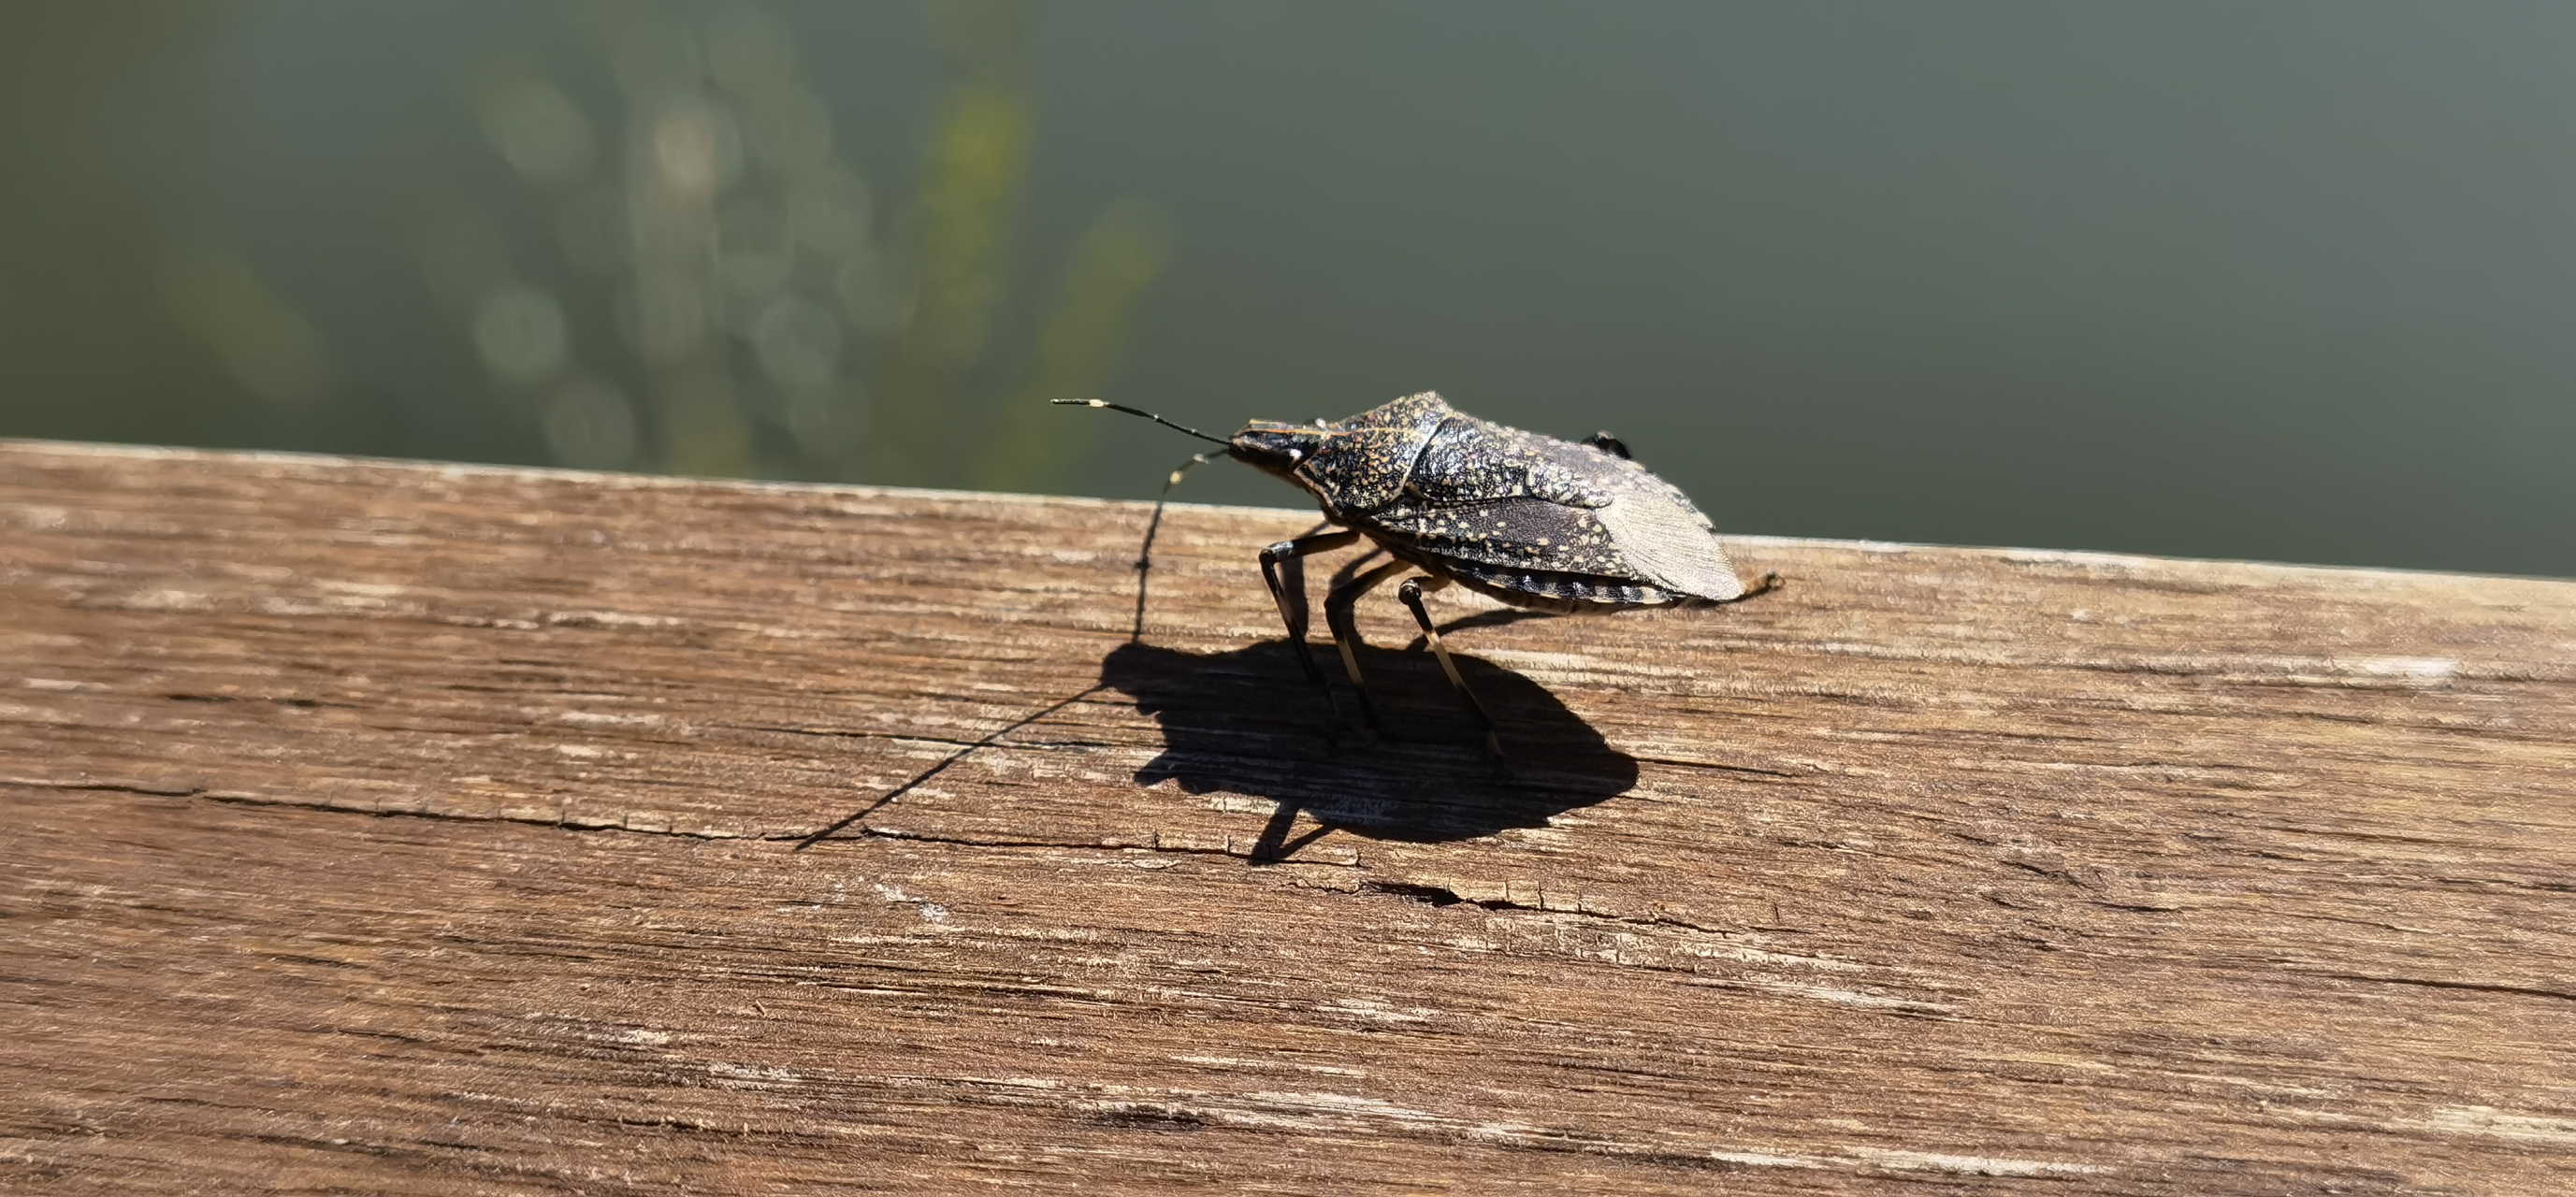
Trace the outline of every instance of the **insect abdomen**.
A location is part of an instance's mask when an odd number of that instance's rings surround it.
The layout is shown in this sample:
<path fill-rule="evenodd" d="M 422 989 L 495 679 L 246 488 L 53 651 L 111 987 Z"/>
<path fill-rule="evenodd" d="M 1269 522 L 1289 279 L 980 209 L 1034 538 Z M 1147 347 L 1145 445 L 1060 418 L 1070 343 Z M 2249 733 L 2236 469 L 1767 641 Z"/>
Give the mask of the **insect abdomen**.
<path fill-rule="evenodd" d="M 1511 605 L 1563 612 L 1599 612 L 1625 607 L 1670 605 L 1686 601 L 1689 597 L 1629 579 L 1545 571 L 1515 570 L 1460 561 L 1446 561 L 1435 567 L 1475 590 Z"/>

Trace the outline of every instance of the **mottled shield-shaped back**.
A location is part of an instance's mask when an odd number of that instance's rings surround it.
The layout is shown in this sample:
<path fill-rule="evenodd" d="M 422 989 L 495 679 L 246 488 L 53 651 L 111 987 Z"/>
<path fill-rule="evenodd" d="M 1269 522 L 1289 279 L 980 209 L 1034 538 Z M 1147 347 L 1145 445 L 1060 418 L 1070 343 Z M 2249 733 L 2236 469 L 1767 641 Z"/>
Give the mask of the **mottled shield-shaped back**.
<path fill-rule="evenodd" d="M 1456 414 L 1437 393 L 1425 392 L 1401 398 L 1326 428 L 1320 448 L 1298 468 L 1299 477 L 1333 508 L 1344 512 L 1367 513 L 1396 500 L 1425 445 L 1444 420 Z"/>

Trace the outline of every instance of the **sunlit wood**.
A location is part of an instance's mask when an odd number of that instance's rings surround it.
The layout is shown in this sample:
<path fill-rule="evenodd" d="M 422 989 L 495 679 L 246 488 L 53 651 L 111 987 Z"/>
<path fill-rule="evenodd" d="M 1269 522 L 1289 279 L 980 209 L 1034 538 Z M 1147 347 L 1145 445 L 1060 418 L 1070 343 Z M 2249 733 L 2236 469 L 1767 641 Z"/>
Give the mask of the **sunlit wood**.
<path fill-rule="evenodd" d="M 1727 538 L 1743 569 L 1785 574 L 1786 588 L 1721 610 L 1511 620 L 1452 589 L 1428 600 L 1516 758 L 1498 781 L 1401 607 L 1383 595 L 1362 610 L 1397 741 L 1338 748 L 1279 634 L 1254 553 L 1312 524 L 1298 512 L 1174 507 L 1162 527 L 1141 641 L 1131 642 L 1143 505 L 16 443 L 0 447 L 0 1076 L 0 1188 L 30 1192 L 967 1190 L 984 1184 L 1332 1192 L 2548 1192 L 2575 1189 L 2576 583 L 2012 551 Z"/>

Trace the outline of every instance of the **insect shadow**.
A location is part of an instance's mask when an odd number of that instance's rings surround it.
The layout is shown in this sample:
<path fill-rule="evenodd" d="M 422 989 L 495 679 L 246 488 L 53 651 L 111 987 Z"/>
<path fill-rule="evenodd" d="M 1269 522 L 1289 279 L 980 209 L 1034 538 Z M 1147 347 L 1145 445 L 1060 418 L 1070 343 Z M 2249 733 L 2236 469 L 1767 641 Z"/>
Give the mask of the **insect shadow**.
<path fill-rule="evenodd" d="M 1101 684 L 1126 695 L 1161 726 L 1164 750 L 1134 775 L 1140 785 L 1175 780 L 1187 793 L 1233 793 L 1279 804 L 1250 855 L 1255 863 L 1281 860 L 1329 829 L 1395 841 L 1440 842 L 1488 835 L 1507 828 L 1544 826 L 1551 817 L 1625 793 L 1636 785 L 1638 765 L 1535 681 L 1475 656 L 1454 655 L 1459 670 L 1511 734 L 1511 772 L 1503 776 L 1482 744 L 1478 727 L 1429 653 L 1362 647 L 1359 657 L 1389 731 L 1372 745 L 1336 743 L 1319 712 L 1292 700 L 1304 678 L 1287 641 L 1276 640 L 1220 653 L 1195 653 L 1130 641 L 1103 658 Z M 1286 837 L 1301 810 L 1323 826 L 1293 842 Z"/>

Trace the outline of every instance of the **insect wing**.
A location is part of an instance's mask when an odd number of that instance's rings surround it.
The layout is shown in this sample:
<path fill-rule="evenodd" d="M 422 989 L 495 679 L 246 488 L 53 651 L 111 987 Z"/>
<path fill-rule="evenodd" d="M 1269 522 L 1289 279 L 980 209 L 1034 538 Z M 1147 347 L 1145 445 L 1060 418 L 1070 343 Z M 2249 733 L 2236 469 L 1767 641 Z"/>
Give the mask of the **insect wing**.
<path fill-rule="evenodd" d="M 1535 497 L 1567 507 L 1598 508 L 1610 502 L 1610 494 L 1596 483 L 1595 477 L 1617 462 L 1598 451 L 1461 415 L 1448 418 L 1433 435 L 1412 468 L 1405 490 L 1419 504 L 1438 506 L 1479 503 L 1522 497 Z"/>
<path fill-rule="evenodd" d="M 1598 513 L 1598 521 L 1606 528 L 1631 576 L 1640 576 L 1674 592 L 1711 601 L 1729 601 L 1743 596 L 1746 591 L 1706 517 L 1675 488 L 1641 469 L 1618 490 L 1614 501 Z"/>
<path fill-rule="evenodd" d="M 1421 555 L 1500 568 L 1574 574 L 1637 582 L 1685 596 L 1721 602 L 1741 597 L 1744 589 L 1723 549 L 1701 515 L 1669 485 L 1640 470 L 1611 489 L 1610 501 L 1597 508 L 1575 507 L 1528 495 L 1482 503 L 1392 508 L 1371 517 L 1388 538 Z"/>
<path fill-rule="evenodd" d="M 1393 541 L 1426 556 L 1511 568 L 1626 578 L 1638 576 L 1625 561 L 1600 513 L 1527 495 L 1483 502 L 1425 506 L 1410 505 L 1376 513 L 1371 520 Z"/>

